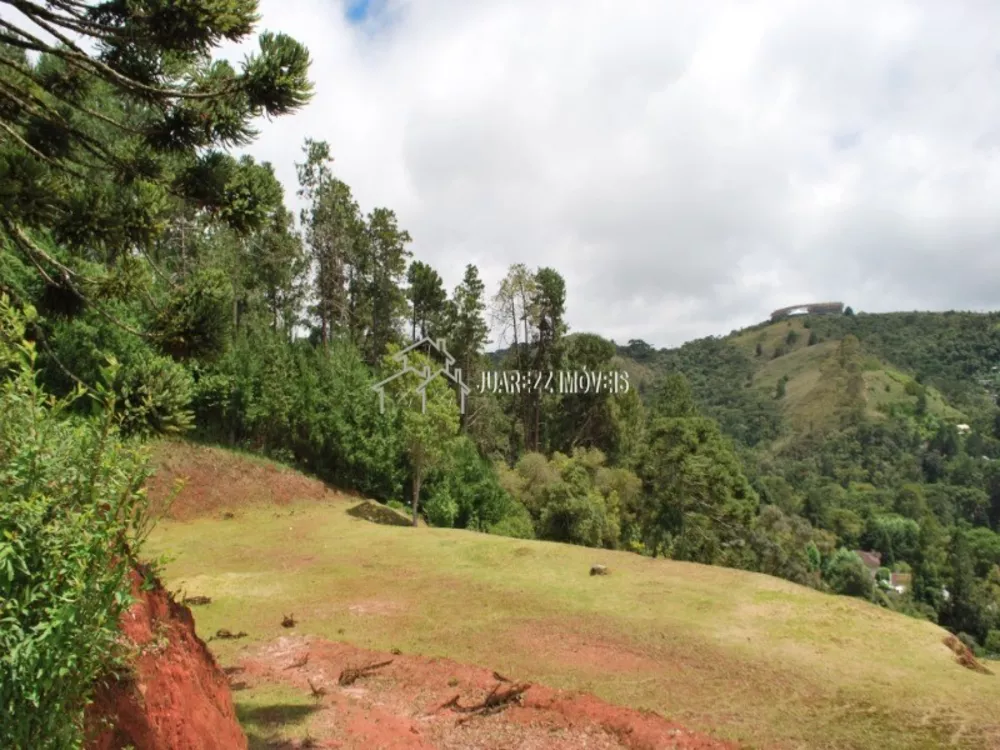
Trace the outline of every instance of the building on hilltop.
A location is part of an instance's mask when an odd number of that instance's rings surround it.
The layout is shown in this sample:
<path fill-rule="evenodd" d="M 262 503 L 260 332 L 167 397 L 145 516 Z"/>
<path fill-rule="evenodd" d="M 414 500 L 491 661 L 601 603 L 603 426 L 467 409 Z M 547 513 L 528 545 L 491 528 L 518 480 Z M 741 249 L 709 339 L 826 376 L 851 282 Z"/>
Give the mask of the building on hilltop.
<path fill-rule="evenodd" d="M 842 302 L 824 302 L 820 303 L 815 303 L 796 305 L 778 309 L 771 313 L 771 322 L 775 322 L 784 318 L 796 315 L 803 315 L 807 314 L 818 315 L 826 315 L 843 314 L 845 307 Z"/>

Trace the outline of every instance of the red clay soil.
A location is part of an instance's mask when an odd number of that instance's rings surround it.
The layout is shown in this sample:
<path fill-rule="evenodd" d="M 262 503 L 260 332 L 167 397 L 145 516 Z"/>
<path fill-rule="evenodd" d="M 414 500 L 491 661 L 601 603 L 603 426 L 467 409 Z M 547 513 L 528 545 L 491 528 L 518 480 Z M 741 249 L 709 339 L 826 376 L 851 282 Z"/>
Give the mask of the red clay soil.
<path fill-rule="evenodd" d="M 501 676 L 488 669 L 460 664 L 449 660 L 375 652 L 312 637 L 286 636 L 247 653 L 239 667 L 230 670 L 233 683 L 243 690 L 265 683 L 282 683 L 293 686 L 315 701 L 316 709 L 308 723 L 309 741 L 290 741 L 274 747 L 289 750 L 306 747 L 369 750 L 465 750 L 501 748 L 513 750 L 732 750 L 736 745 L 694 733 L 654 713 L 613 706 L 590 695 L 560 691 L 519 682 L 515 675 Z M 350 682 L 341 678 L 346 671 L 392 661 Z M 511 700 L 492 706 L 503 695 L 512 695 Z M 519 687 L 527 688 L 514 698 Z"/>
<path fill-rule="evenodd" d="M 151 591 L 142 591 L 142 573 L 132 571 L 132 595 L 138 600 L 122 618 L 123 637 L 135 645 L 138 655 L 134 663 L 134 677 L 127 682 L 100 683 L 87 715 L 89 739 L 86 750 L 120 750 L 130 745 L 137 750 L 246 750 L 248 742 L 237 721 L 227 679 L 206 646 L 196 635 L 190 609 L 174 601 L 157 581 Z"/>
<path fill-rule="evenodd" d="M 972 651 L 953 634 L 949 634 L 943 639 L 943 643 L 955 654 L 956 660 L 959 664 L 967 668 L 982 674 L 992 675 L 993 672 L 978 661 Z"/>
<path fill-rule="evenodd" d="M 158 446 L 152 462 L 156 472 L 147 482 L 148 495 L 154 509 L 161 510 L 173 491 L 177 480 L 183 480 L 184 485 L 180 492 L 172 499 L 165 515 L 169 518 L 184 520 L 233 512 L 245 505 L 269 504 L 281 506 L 300 499 L 329 500 L 345 498 L 344 494 L 328 487 L 321 481 L 307 477 L 291 469 L 274 464 L 254 461 L 224 450 L 177 441 L 165 441 Z"/>

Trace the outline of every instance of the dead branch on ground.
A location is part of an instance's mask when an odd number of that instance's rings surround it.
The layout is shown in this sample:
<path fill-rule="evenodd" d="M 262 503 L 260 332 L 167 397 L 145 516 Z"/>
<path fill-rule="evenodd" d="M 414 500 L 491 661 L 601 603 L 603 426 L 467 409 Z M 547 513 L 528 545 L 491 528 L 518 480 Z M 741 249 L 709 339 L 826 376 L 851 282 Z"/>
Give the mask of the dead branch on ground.
<path fill-rule="evenodd" d="M 352 684 L 360 678 L 369 676 L 377 670 L 389 665 L 393 660 L 383 661 L 358 668 L 348 668 L 343 670 L 340 675 L 338 681 L 341 686 L 348 686 Z"/>

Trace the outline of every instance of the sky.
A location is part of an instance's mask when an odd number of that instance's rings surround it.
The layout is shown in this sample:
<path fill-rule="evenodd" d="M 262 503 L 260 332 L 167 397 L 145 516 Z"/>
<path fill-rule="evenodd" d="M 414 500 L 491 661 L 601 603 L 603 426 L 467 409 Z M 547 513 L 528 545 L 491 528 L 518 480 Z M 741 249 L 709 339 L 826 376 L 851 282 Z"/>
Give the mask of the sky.
<path fill-rule="evenodd" d="M 690 0 L 261 0 L 262 29 L 286 32 L 307 45 L 313 59 L 314 100 L 302 113 L 265 123 L 250 153 L 273 164 L 294 205 L 295 167 L 307 136 L 330 143 L 336 175 L 350 185 L 363 211 L 390 207 L 411 235 L 414 257 L 432 265 L 452 290 L 468 262 L 477 264 L 491 294 L 511 263 L 558 269 L 567 282 L 567 321 L 572 331 L 593 331 L 623 343 L 638 337 L 660 348 L 758 323 L 779 307 L 815 301 L 841 301 L 859 311 L 1000 309 L 1000 52 L 1000 4 L 986 0 L 839 0 L 835 3 L 806 0 Z"/>

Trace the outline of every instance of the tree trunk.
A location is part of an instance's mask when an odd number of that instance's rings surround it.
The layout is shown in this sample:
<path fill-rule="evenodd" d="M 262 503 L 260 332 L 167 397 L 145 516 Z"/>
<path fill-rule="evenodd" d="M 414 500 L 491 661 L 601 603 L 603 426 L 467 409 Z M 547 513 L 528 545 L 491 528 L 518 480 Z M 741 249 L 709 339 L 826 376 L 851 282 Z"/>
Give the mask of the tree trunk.
<path fill-rule="evenodd" d="M 412 504 L 413 517 L 412 521 L 414 527 L 418 526 L 418 507 L 421 482 L 420 472 L 416 472 L 413 477 Z"/>

